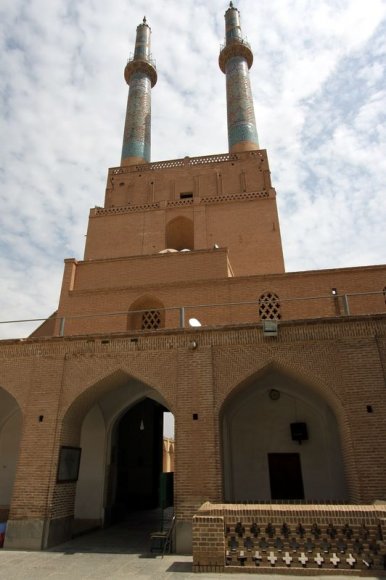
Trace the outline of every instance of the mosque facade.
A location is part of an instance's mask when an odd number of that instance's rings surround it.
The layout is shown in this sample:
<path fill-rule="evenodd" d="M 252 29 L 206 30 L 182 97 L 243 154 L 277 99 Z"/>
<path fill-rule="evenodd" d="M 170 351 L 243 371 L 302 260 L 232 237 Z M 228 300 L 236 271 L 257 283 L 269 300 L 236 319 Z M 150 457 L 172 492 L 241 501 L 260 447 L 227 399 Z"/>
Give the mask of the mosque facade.
<path fill-rule="evenodd" d="M 112 524 L 130 510 L 158 507 L 165 413 L 172 413 L 175 421 L 173 448 L 175 533 L 174 546 L 177 553 L 192 552 L 195 571 L 248 568 L 258 572 L 274 568 L 291 571 L 307 568 L 322 571 L 384 569 L 386 565 L 386 394 L 386 265 L 285 273 L 275 189 L 272 185 L 267 153 L 258 142 L 249 72 L 254 60 L 251 48 L 242 35 L 239 11 L 231 3 L 225 14 L 226 39 L 218 63 L 226 79 L 228 152 L 213 155 L 151 162 L 151 92 L 157 81 L 157 71 L 151 56 L 151 31 L 146 19 L 138 26 L 134 56 L 124 68 L 129 90 L 120 166 L 108 169 L 104 207 L 91 208 L 83 260 L 66 258 L 58 310 L 27 339 L 0 341 L 0 521 L 8 522 L 4 548 L 42 550 L 71 538 L 73 534 Z"/>

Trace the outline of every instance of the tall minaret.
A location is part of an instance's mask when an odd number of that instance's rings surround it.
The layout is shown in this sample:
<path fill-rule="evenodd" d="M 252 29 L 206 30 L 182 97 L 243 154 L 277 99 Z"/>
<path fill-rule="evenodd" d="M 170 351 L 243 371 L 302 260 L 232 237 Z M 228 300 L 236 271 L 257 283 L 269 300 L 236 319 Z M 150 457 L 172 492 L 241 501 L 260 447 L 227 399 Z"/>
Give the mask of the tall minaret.
<path fill-rule="evenodd" d="M 236 152 L 259 149 L 258 138 L 249 75 L 249 70 L 253 62 L 253 55 L 249 45 L 242 37 L 240 22 L 240 14 L 230 1 L 230 5 L 225 14 L 226 30 L 225 44 L 220 53 L 219 60 L 219 66 L 226 75 L 227 108 L 229 152 Z"/>
<path fill-rule="evenodd" d="M 143 23 L 137 27 L 134 57 L 128 61 L 124 73 L 125 79 L 129 86 L 129 91 L 123 140 L 121 165 L 127 165 L 150 162 L 151 132 L 151 88 L 157 83 L 157 75 L 155 66 L 151 59 L 150 44 L 151 30 L 144 16 Z"/>

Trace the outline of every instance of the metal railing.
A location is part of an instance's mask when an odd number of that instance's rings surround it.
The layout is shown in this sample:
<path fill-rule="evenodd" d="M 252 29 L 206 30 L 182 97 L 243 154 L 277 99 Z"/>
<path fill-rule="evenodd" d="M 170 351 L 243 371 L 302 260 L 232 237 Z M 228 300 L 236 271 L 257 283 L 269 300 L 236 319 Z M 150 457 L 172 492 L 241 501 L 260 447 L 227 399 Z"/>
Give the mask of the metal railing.
<path fill-rule="evenodd" d="M 163 308 L 155 305 L 150 305 L 144 309 L 82 314 L 63 317 L 52 315 L 48 318 L 35 318 L 0 321 L 0 331 L 7 326 L 26 324 L 42 323 L 37 329 L 29 328 L 29 336 L 63 336 L 80 335 L 106 332 L 111 333 L 117 332 L 149 330 L 157 330 L 158 328 L 146 328 L 133 324 L 134 319 L 150 311 L 158 311 L 163 320 L 158 329 L 181 329 L 192 326 L 190 322 L 194 317 L 202 327 L 209 326 L 222 326 L 232 324 L 248 324 L 256 322 L 260 322 L 264 319 L 259 311 L 261 307 L 267 304 L 267 298 L 263 300 L 241 301 L 233 302 L 183 305 Z M 386 297 L 385 292 L 364 292 L 341 294 L 335 294 L 301 297 L 278 298 L 276 304 L 280 310 L 280 317 L 277 317 L 278 322 L 285 321 L 332 317 L 345 317 L 386 313 Z M 41 332 L 44 323 L 50 324 L 51 331 L 47 334 Z M 17 337 L 6 336 L 0 333 L 0 337 L 4 339 Z"/>

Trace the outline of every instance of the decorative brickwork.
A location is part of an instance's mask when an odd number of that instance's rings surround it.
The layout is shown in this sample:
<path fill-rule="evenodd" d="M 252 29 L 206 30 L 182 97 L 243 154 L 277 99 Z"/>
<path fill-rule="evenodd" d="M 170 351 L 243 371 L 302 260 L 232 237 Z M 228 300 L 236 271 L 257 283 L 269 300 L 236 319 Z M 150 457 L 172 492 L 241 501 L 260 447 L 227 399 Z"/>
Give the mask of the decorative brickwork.
<path fill-rule="evenodd" d="M 385 543 L 383 523 L 386 512 L 385 506 L 340 506 L 322 505 L 305 506 L 293 505 L 267 506 L 217 505 L 205 504 L 193 518 L 193 569 L 198 572 L 210 571 L 209 567 L 218 572 L 229 571 L 249 571 L 263 573 L 277 572 L 298 573 L 303 570 L 328 573 L 338 569 L 340 573 L 356 573 L 363 571 L 383 572 L 385 564 Z"/>
<path fill-rule="evenodd" d="M 164 169 L 204 165 L 228 162 L 233 162 L 239 160 L 239 155 L 226 153 L 224 154 L 219 154 L 206 156 L 192 157 L 188 157 L 181 159 L 162 161 L 145 164 L 129 166 L 130 167 L 122 167 L 122 166 L 109 169 L 109 174 L 114 175 L 120 175 L 135 172 L 142 172 L 155 171 L 160 169 Z M 250 152 L 250 156 L 256 153 L 258 152 Z"/>
<path fill-rule="evenodd" d="M 142 314 L 142 330 L 155 330 L 159 328 L 161 324 L 161 315 L 160 311 L 156 310 L 149 310 L 151 311 L 147 311 Z"/>
<path fill-rule="evenodd" d="M 270 292 L 266 292 L 260 296 L 259 301 L 259 315 L 261 320 L 279 320 L 282 318 L 281 311 L 281 307 L 280 303 L 279 298 L 276 293 Z"/>

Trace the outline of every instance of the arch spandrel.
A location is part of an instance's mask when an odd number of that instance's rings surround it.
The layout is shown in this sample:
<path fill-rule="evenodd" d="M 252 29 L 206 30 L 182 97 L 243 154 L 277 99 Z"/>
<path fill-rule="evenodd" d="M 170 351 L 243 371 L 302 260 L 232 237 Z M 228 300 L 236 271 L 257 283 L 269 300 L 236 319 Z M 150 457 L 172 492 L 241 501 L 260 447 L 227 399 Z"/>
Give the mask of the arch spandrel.
<path fill-rule="evenodd" d="M 333 367 L 325 364 L 329 353 L 322 349 L 318 349 L 313 357 L 308 347 L 306 359 L 301 345 L 288 347 L 288 345 L 275 344 L 275 356 L 272 355 L 272 350 L 268 344 L 257 346 L 251 345 L 246 345 L 236 351 L 226 351 L 215 353 L 214 362 L 214 374 L 216 378 L 215 393 L 215 406 L 218 413 L 225 400 L 235 389 L 242 388 L 243 384 L 264 373 L 270 368 L 278 370 L 320 393 L 328 402 L 337 415 L 343 413 L 342 420 L 345 416 L 343 401 L 336 384 L 336 374 Z"/>
<path fill-rule="evenodd" d="M 73 359 L 68 358 L 66 362 L 67 368 L 65 369 L 61 408 L 61 416 L 65 415 L 68 410 L 79 397 L 83 396 L 92 400 L 96 400 L 105 393 L 120 386 L 129 380 L 135 380 L 148 386 L 160 393 L 167 403 L 168 408 L 174 410 L 177 387 L 177 364 L 175 351 L 170 351 L 165 353 L 144 351 L 143 353 L 138 350 L 133 353 L 129 353 L 124 357 L 108 353 L 96 356 L 78 356 Z"/>
<path fill-rule="evenodd" d="M 217 409 L 220 415 L 227 402 L 251 384 L 261 379 L 269 373 L 276 373 L 288 378 L 290 380 L 304 385 L 304 389 L 310 389 L 326 400 L 329 405 L 335 414 L 344 420 L 346 416 L 343 403 L 339 396 L 328 382 L 323 381 L 308 370 L 300 367 L 297 362 L 293 364 L 289 361 L 283 362 L 272 359 L 255 366 L 254 370 L 249 369 L 237 382 L 234 381 L 227 393 L 222 393 L 222 397 L 217 400 Z"/>
<path fill-rule="evenodd" d="M 71 403 L 62 407 L 62 416 L 65 421 L 71 421 L 73 420 L 81 422 L 84 417 L 92 406 L 99 400 L 109 393 L 116 391 L 125 386 L 134 389 L 139 385 L 149 390 L 149 397 L 151 392 L 155 393 L 152 397 L 156 400 L 158 397 L 166 407 L 172 412 L 174 408 L 174 402 L 169 401 L 170 397 L 164 393 L 162 386 L 155 384 L 143 379 L 139 374 L 135 374 L 127 368 L 121 366 L 112 371 L 107 374 L 98 380 L 88 381 L 78 393 Z"/>

